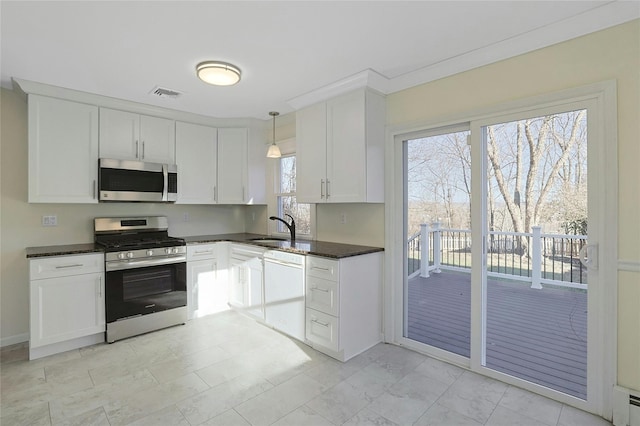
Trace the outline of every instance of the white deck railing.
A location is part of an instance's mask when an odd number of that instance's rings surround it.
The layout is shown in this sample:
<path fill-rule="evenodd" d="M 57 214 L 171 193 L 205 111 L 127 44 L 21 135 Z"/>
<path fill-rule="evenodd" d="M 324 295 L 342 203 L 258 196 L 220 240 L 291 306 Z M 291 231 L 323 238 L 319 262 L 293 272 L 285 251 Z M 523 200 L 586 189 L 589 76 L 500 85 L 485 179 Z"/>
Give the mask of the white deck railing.
<path fill-rule="evenodd" d="M 487 276 L 530 282 L 532 288 L 541 288 L 543 284 L 582 289 L 587 289 L 587 269 L 580 261 L 579 252 L 586 245 L 587 237 L 582 235 L 542 234 L 541 227 L 535 226 L 530 233 L 491 231 L 487 241 Z M 443 269 L 471 272 L 471 231 L 460 229 L 442 229 L 439 223 L 421 224 L 421 231 L 408 238 L 407 252 L 409 261 L 408 272 L 410 277 L 417 276 L 427 277 L 432 273 L 439 273 Z"/>

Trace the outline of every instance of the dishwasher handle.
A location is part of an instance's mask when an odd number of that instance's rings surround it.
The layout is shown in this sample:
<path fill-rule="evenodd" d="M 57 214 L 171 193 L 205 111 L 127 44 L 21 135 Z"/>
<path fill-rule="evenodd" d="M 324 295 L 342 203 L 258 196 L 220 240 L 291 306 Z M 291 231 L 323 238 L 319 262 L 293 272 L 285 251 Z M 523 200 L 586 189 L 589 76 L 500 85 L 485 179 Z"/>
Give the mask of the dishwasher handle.
<path fill-rule="evenodd" d="M 299 263 L 289 262 L 281 260 L 268 257 L 264 258 L 265 263 L 269 262 L 270 263 L 278 265 L 297 268 L 302 269 L 303 265 Z"/>

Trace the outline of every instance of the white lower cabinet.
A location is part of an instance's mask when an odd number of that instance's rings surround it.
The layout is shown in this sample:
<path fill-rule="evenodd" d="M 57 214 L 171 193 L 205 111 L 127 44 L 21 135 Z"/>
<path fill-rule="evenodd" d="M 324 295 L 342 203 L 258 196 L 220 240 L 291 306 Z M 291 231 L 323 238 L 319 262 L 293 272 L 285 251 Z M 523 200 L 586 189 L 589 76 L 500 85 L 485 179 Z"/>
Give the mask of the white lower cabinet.
<path fill-rule="evenodd" d="M 307 256 L 306 285 L 306 314 L 305 341 L 314 348 L 341 361 L 345 361 L 375 345 L 381 341 L 381 303 L 383 254 L 379 252 L 336 260 L 313 256 Z"/>
<path fill-rule="evenodd" d="M 337 317 L 313 309 L 307 308 L 306 311 L 306 326 L 305 328 L 306 338 L 311 344 L 311 346 L 318 347 L 318 345 L 333 352 L 338 352 L 339 348 L 338 335 L 339 335 L 338 330 L 339 322 Z"/>
<path fill-rule="evenodd" d="M 188 319 L 192 319 L 227 310 L 229 297 L 228 292 L 228 287 L 225 282 L 223 272 L 219 267 L 219 247 L 217 243 L 199 244 L 187 246 L 187 297 Z"/>
<path fill-rule="evenodd" d="M 105 324 L 104 273 L 104 255 L 100 253 L 39 258 L 30 260 L 30 360 L 104 341 Z"/>
<path fill-rule="evenodd" d="M 266 250 L 260 247 L 241 244 L 231 244 L 229 255 L 230 274 L 229 281 L 229 305 L 234 308 L 249 314 L 259 320 L 264 321 L 263 278 L 263 255 Z"/>

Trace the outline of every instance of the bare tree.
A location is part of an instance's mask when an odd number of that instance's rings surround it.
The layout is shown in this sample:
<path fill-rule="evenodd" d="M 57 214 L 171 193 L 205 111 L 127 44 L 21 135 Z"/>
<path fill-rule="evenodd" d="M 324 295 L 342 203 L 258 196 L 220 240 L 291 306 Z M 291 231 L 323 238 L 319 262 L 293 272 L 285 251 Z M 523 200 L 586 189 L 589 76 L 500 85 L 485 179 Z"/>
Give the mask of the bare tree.
<path fill-rule="evenodd" d="M 575 164 L 576 175 L 581 177 L 584 158 L 579 157 L 581 150 L 575 147 L 584 144 L 586 130 L 585 120 L 586 110 L 580 110 L 575 112 L 552 115 L 497 125 L 487 127 L 488 146 L 487 151 L 490 167 L 495 183 L 510 216 L 514 231 L 521 233 L 530 232 L 532 226 L 540 223 L 541 216 L 550 196 L 554 193 L 556 201 L 562 194 L 562 187 L 566 191 L 571 188 L 584 187 L 583 183 L 571 178 L 571 159 Z M 521 243 L 522 254 L 527 252 L 524 238 Z M 515 147 L 515 154 L 506 154 Z M 563 185 L 557 185 L 557 180 L 561 180 Z"/>

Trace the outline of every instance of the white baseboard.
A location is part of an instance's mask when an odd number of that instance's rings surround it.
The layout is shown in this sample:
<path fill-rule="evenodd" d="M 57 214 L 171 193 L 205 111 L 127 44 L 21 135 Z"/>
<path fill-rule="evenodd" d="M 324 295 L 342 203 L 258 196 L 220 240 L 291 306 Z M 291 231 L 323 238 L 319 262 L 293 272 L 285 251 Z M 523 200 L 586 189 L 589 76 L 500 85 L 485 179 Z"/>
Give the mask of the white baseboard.
<path fill-rule="evenodd" d="M 18 335 L 0 338 L 0 347 L 3 347 L 21 343 L 30 341 L 29 340 L 29 333 L 24 333 Z"/>

